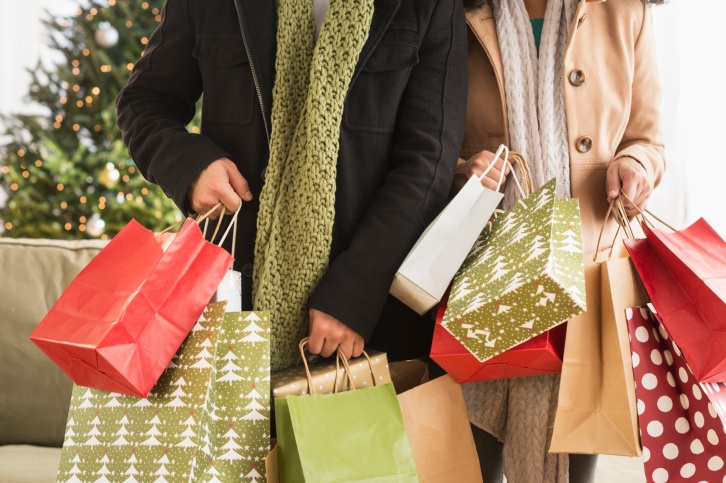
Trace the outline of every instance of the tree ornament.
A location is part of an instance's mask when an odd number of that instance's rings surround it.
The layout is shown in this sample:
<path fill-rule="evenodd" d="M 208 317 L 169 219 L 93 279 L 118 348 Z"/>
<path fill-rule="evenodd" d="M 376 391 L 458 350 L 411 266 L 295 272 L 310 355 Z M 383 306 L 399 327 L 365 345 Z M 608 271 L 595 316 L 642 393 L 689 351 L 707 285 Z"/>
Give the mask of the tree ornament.
<path fill-rule="evenodd" d="M 86 231 L 90 236 L 95 237 L 100 237 L 104 233 L 105 227 L 105 221 L 97 214 L 93 214 L 86 224 Z"/>
<path fill-rule="evenodd" d="M 99 176 L 99 182 L 107 188 L 111 188 L 117 183 L 120 178 L 120 173 L 115 167 L 112 163 L 107 163 L 104 169 Z"/>
<path fill-rule="evenodd" d="M 111 48 L 115 46 L 118 42 L 119 38 L 119 32 L 108 22 L 100 22 L 97 30 L 95 34 L 95 40 L 101 47 L 106 48 Z"/>

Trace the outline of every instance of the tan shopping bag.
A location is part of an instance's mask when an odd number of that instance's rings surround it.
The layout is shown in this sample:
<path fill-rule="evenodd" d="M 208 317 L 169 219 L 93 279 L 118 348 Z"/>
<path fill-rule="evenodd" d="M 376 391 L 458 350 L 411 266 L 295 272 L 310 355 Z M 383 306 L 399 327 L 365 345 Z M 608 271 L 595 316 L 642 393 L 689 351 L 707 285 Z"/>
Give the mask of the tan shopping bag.
<path fill-rule="evenodd" d="M 398 397 L 411 445 L 420 483 L 443 483 L 458 482 L 477 483 L 483 481 L 478 457 L 461 388 L 450 376 L 446 375 L 402 393 Z"/>
<path fill-rule="evenodd" d="M 421 385 L 429 381 L 429 372 L 427 363 L 420 360 L 407 360 L 389 363 L 390 376 L 396 390 L 397 395 L 403 393 Z"/>
<path fill-rule="evenodd" d="M 267 455 L 264 460 L 266 472 L 266 479 L 267 483 L 279 483 L 278 456 L 278 451 L 277 447 L 273 442 L 272 449 Z"/>
<path fill-rule="evenodd" d="M 604 263 L 585 261 L 588 311 L 571 320 L 568 326 L 556 419 L 550 452 L 559 453 L 608 454 L 638 457 L 641 453 L 639 438 L 632 366 L 625 308 L 647 304 L 649 298 L 624 248 L 619 240 L 617 253 Z"/>

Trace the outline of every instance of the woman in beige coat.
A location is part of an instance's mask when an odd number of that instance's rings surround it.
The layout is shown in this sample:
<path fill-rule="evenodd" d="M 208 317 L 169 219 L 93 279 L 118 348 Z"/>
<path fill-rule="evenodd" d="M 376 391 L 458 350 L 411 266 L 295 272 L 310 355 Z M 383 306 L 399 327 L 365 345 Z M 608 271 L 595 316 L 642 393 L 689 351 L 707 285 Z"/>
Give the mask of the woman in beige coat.
<path fill-rule="evenodd" d="M 482 173 L 493 160 L 493 153 L 500 143 L 524 154 L 537 185 L 557 176 L 558 195 L 580 198 L 585 256 L 592 256 L 609 202 L 622 189 L 642 210 L 665 168 L 659 111 L 660 93 L 649 2 L 662 4 L 662 0 L 463 0 L 467 8 L 468 38 L 468 100 L 465 131 L 454 188 L 459 188 L 471 175 Z M 464 388 L 486 482 L 501 481 L 503 471 L 511 483 L 566 482 L 570 473 L 571 481 L 592 481 L 595 458 L 563 455 L 548 454 L 560 376 L 543 376 L 468 384 Z M 482 183 L 495 189 L 501 161 Z M 517 199 L 510 186 L 506 186 L 505 208 Z M 616 226 L 610 222 L 603 239 L 612 240 Z M 630 215 L 635 214 L 635 206 L 627 206 Z"/>

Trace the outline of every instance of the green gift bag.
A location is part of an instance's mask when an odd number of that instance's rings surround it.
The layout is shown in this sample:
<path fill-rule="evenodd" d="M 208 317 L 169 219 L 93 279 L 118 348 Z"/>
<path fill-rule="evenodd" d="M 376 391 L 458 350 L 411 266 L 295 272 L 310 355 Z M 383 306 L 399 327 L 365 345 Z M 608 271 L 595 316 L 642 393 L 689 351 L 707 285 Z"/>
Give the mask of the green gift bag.
<path fill-rule="evenodd" d="M 264 458 L 269 449 L 269 405 L 270 323 L 267 314 L 251 312 L 225 313 L 226 302 L 215 302 L 208 306 L 148 397 L 143 399 L 74 386 L 58 477 L 58 483 L 96 482 L 101 483 L 190 483 L 265 482 Z"/>
<path fill-rule="evenodd" d="M 275 399 L 275 407 L 280 478 L 281 483 L 344 483 L 364 481 L 408 483 L 418 481 L 417 472 L 403 418 L 394 388 L 391 383 L 339 393 L 317 395 L 303 354 L 310 386 L 310 396 L 288 396 L 283 399 Z M 351 381 L 350 387 L 354 387 L 351 374 L 344 356 L 339 355 Z M 305 342 L 301 342 L 301 352 Z"/>
<path fill-rule="evenodd" d="M 555 199 L 556 180 L 553 179 L 531 195 L 521 200 L 510 210 L 497 216 L 483 232 L 455 277 L 442 325 L 481 362 L 489 359 L 560 324 L 586 310 L 584 272 L 580 215 L 578 199 Z"/>

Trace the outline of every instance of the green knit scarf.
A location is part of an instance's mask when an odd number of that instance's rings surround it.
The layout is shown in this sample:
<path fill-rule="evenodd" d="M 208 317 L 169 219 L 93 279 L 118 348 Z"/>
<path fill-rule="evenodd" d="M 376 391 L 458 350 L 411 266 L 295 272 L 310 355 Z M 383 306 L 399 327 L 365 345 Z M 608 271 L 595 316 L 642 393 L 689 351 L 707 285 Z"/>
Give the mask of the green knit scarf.
<path fill-rule="evenodd" d="M 254 310 L 270 311 L 272 323 L 272 372 L 278 371 L 296 364 L 298 341 L 308 334 L 307 302 L 328 267 L 335 211 L 336 179 L 340 129 L 345 98 L 359 56 L 368 35 L 373 12 L 373 0 L 331 0 L 326 18 L 316 43 L 314 37 L 313 0 L 278 0 L 278 17 L 276 75 L 273 91 L 272 128 L 270 143 L 270 157 L 260 201 L 255 249 L 254 296 Z"/>

